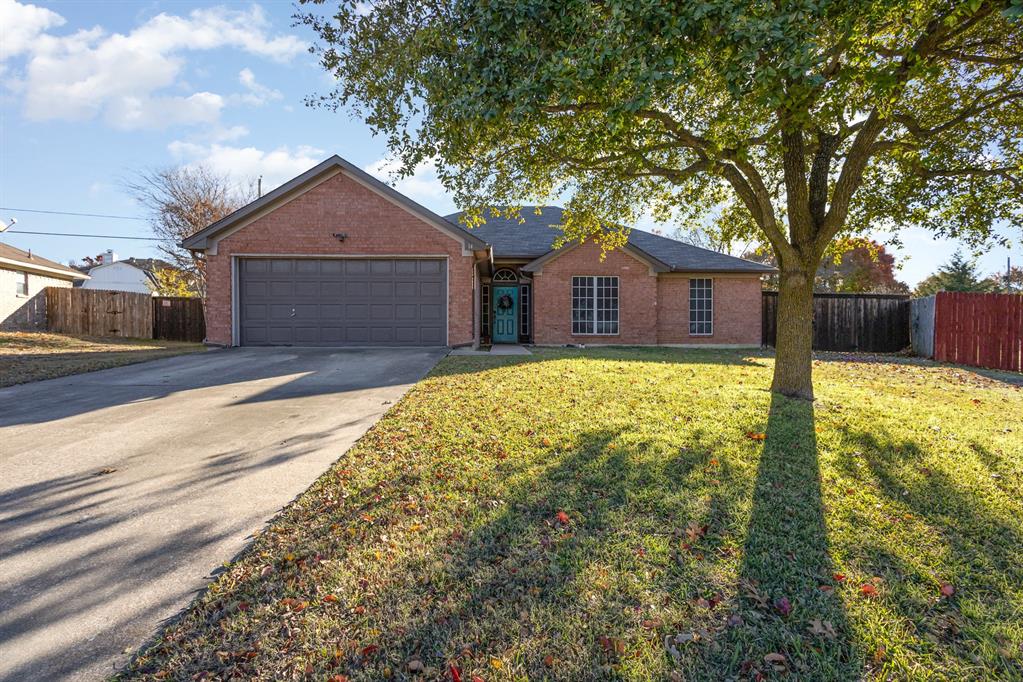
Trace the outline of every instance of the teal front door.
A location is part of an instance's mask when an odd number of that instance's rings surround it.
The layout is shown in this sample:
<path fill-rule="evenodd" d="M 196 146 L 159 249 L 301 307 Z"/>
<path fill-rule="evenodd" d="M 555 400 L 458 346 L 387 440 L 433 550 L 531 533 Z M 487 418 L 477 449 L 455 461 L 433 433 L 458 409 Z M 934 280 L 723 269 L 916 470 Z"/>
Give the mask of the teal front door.
<path fill-rule="evenodd" d="M 492 311 L 494 311 L 493 320 L 493 342 L 498 343 L 517 343 L 518 339 L 517 326 L 518 290 L 517 286 L 494 286 L 493 293 Z"/>

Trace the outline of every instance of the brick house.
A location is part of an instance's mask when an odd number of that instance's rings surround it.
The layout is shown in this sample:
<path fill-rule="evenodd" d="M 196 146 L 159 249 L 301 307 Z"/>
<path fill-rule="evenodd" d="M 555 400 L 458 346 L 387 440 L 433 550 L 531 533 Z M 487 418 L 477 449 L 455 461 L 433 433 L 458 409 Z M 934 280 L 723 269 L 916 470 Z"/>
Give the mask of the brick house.
<path fill-rule="evenodd" d="M 182 246 L 204 254 L 207 262 L 207 342 L 220 345 L 455 346 L 494 343 L 760 346 L 761 336 L 761 277 L 773 268 L 633 229 L 625 247 L 610 252 L 601 261 L 599 248 L 590 242 L 553 249 L 562 215 L 558 207 L 523 208 L 523 222 L 493 219 L 470 231 L 459 224 L 458 214 L 442 218 L 342 159 L 335 156 L 185 240 Z"/>

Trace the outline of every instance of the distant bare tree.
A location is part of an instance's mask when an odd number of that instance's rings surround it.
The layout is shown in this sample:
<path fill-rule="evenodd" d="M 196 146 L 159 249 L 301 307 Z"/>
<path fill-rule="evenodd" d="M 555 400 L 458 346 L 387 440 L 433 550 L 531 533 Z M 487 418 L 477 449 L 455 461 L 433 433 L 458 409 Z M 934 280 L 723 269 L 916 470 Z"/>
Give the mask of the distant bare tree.
<path fill-rule="evenodd" d="M 186 237 L 221 219 L 256 197 L 253 185 L 240 186 L 225 174 L 219 174 L 204 165 L 166 168 L 139 172 L 135 178 L 124 183 L 128 191 L 148 211 L 151 226 L 155 235 L 161 240 L 158 248 L 167 260 L 192 278 L 201 296 L 206 297 L 205 261 L 200 255 L 182 248 L 179 244 Z"/>

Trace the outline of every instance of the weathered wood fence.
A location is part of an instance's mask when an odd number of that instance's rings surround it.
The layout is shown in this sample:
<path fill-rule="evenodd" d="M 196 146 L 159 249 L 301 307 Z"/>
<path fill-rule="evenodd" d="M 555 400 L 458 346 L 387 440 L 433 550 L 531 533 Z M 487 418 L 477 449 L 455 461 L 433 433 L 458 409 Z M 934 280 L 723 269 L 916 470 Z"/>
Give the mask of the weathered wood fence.
<path fill-rule="evenodd" d="M 46 306 L 47 328 L 53 332 L 80 335 L 114 337 L 152 338 L 153 328 L 152 297 L 147 294 L 89 289 L 46 287 Z"/>
<path fill-rule="evenodd" d="M 823 293 L 814 295 L 813 346 L 814 350 L 884 352 L 899 352 L 910 345 L 910 297 L 906 295 L 868 294 L 843 294 Z M 778 293 L 766 290 L 763 294 L 762 339 L 763 345 L 774 346 L 777 338 L 777 315 Z"/>
<path fill-rule="evenodd" d="M 51 332 L 90 336 L 139 338 L 199 342 L 205 338 L 205 324 L 202 298 L 154 297 L 140 293 L 91 289 L 47 287 L 45 291 L 47 329 Z"/>
<path fill-rule="evenodd" d="M 197 342 L 202 342 L 206 336 L 203 302 L 201 298 L 175 297 L 154 297 L 152 301 L 153 317 L 152 336 L 156 339 Z"/>
<path fill-rule="evenodd" d="M 934 331 L 935 295 L 911 300 L 911 319 L 910 326 L 911 344 L 914 355 L 930 358 L 934 356 Z"/>
<path fill-rule="evenodd" d="M 935 296 L 934 323 L 934 356 L 936 360 L 995 369 L 1023 371 L 1023 295 L 941 292 Z"/>

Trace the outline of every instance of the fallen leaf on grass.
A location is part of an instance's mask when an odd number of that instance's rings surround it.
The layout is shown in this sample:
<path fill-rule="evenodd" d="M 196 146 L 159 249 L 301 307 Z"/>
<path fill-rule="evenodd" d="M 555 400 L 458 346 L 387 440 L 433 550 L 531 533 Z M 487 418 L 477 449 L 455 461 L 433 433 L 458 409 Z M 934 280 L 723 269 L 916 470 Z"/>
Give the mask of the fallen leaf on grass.
<path fill-rule="evenodd" d="M 691 521 L 685 529 L 686 535 L 690 542 L 694 543 L 706 535 L 709 526 L 700 524 L 695 521 Z"/>
<path fill-rule="evenodd" d="M 424 668 L 423 664 L 420 660 L 416 659 L 409 660 L 408 667 L 409 671 L 414 673 L 418 672 L 422 672 Z"/>
<path fill-rule="evenodd" d="M 449 665 L 449 673 L 451 678 L 451 682 L 461 682 L 461 678 L 460 669 L 453 663 Z"/>
<path fill-rule="evenodd" d="M 335 595 L 331 594 L 327 594 L 322 597 L 322 601 L 330 603 L 336 602 L 339 600 L 338 599 Z"/>
<path fill-rule="evenodd" d="M 552 655 L 546 655 L 543 660 L 543 664 L 548 668 L 553 668 L 554 664 L 554 659 Z"/>
<path fill-rule="evenodd" d="M 942 583 L 940 589 L 942 596 L 946 597 L 950 597 L 954 595 L 955 591 L 954 586 L 948 583 Z"/>
<path fill-rule="evenodd" d="M 764 656 L 764 661 L 769 665 L 777 672 L 782 672 L 786 670 L 786 657 L 779 653 L 769 653 Z"/>
<path fill-rule="evenodd" d="M 860 591 L 863 596 L 870 598 L 878 596 L 878 591 L 874 585 L 867 583 L 860 586 Z"/>
<path fill-rule="evenodd" d="M 570 518 L 567 513 L 563 511 L 559 511 L 556 515 L 557 522 L 563 525 L 567 525 L 571 522 Z"/>
<path fill-rule="evenodd" d="M 360 653 L 363 658 L 367 658 L 371 656 L 379 650 L 379 645 L 367 645 L 361 649 Z"/>
<path fill-rule="evenodd" d="M 749 439 L 756 441 L 764 441 L 766 438 L 766 434 L 762 433 L 754 432 L 747 432 L 746 435 Z"/>
<path fill-rule="evenodd" d="M 834 580 L 838 582 L 843 582 L 847 579 L 846 578 L 845 574 L 839 573 L 834 573 L 833 576 Z"/>
<path fill-rule="evenodd" d="M 789 600 L 785 597 L 781 597 L 775 601 L 774 605 L 776 610 L 784 617 L 789 615 L 792 610 L 792 606 Z"/>
<path fill-rule="evenodd" d="M 826 637 L 830 639 L 834 639 L 837 636 L 831 621 L 816 619 L 810 621 L 809 630 L 813 635 Z"/>

